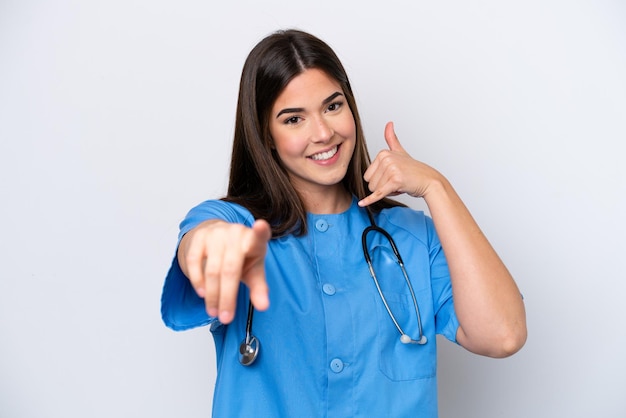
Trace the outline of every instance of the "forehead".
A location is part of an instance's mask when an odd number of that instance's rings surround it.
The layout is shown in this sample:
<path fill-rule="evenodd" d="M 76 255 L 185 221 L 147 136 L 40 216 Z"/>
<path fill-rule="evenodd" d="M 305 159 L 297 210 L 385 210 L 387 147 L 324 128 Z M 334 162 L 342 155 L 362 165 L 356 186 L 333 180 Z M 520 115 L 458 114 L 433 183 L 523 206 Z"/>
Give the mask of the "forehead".
<path fill-rule="evenodd" d="M 344 92 L 339 82 L 325 72 L 319 69 L 313 68 L 304 71 L 292 79 L 278 96 L 273 107 L 281 107 L 288 104 L 302 106 L 308 103 L 315 104 L 319 104 L 331 94 L 338 91 Z"/>

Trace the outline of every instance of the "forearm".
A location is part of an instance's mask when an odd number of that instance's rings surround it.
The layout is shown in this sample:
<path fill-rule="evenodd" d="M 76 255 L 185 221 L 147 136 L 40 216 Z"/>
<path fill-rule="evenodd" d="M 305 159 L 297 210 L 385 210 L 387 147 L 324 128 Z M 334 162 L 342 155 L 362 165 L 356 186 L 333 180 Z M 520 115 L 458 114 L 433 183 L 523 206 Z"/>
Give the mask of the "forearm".
<path fill-rule="evenodd" d="M 522 347 L 526 339 L 526 329 L 525 310 L 521 295 L 511 275 L 484 235 L 459 197 L 447 180 L 442 176 L 429 185 L 424 197 L 432 217 L 447 260 L 451 276 L 455 308 L 460 325 L 456 340 L 468 350 L 480 354 L 495 357 L 504 357 L 512 354 Z"/>

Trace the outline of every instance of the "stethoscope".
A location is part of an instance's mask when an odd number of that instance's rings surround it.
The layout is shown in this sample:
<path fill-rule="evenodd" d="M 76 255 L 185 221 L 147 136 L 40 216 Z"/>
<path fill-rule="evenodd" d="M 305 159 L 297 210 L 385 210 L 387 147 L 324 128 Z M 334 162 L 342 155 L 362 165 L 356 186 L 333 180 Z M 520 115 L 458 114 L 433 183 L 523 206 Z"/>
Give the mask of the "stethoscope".
<path fill-rule="evenodd" d="M 364 257 L 368 265 L 369 270 L 382 301 L 389 316 L 400 334 L 400 341 L 404 344 L 418 344 L 422 345 L 427 343 L 427 338 L 423 332 L 420 313 L 416 297 L 411 282 L 408 277 L 404 264 L 394 240 L 388 232 L 376 224 L 372 214 L 368 208 L 367 212 L 371 225 L 365 228 L 362 234 L 362 244 Z M 389 242 L 397 262 L 401 269 L 410 292 L 414 307 L 417 320 L 418 330 L 418 338 L 414 339 L 404 332 L 390 308 L 380 286 L 373 267 L 367 244 L 367 237 L 370 232 L 377 232 L 382 234 Z M 257 337 L 252 334 L 252 328 L 254 308 L 250 300 L 248 308 L 245 336 L 239 347 L 239 362 L 245 366 L 249 366 L 254 363 L 258 356 L 260 348 L 260 343 Z"/>
<path fill-rule="evenodd" d="M 412 285 L 407 273 L 403 262 L 394 240 L 388 232 L 382 228 L 376 225 L 371 210 L 366 210 L 371 224 L 362 232 L 362 244 L 364 256 L 368 265 L 369 270 L 379 294 L 388 314 L 393 322 L 400 335 L 400 341 L 404 344 L 418 344 L 422 345 L 427 343 L 427 339 L 423 332 L 419 308 Z M 397 262 L 401 269 L 412 299 L 417 320 L 418 330 L 418 338 L 414 339 L 404 332 L 390 308 L 380 286 L 373 267 L 367 244 L 367 235 L 371 232 L 377 232 L 382 234 L 389 242 Z"/>

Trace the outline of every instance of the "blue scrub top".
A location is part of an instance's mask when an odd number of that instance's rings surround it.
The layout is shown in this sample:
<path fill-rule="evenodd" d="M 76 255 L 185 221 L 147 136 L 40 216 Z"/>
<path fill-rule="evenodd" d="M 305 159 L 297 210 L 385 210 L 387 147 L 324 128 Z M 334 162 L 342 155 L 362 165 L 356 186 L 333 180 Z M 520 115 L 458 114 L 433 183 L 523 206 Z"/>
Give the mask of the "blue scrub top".
<path fill-rule="evenodd" d="M 178 331 L 209 324 L 216 346 L 217 376 L 213 404 L 213 417 L 437 417 L 436 344 L 435 334 L 442 334 L 454 343 L 458 324 L 453 305 L 451 284 L 446 260 L 431 219 L 422 212 L 400 207 L 383 210 L 375 216 L 377 224 L 389 232 L 398 246 L 417 298 L 424 332 L 429 341 L 424 345 L 404 344 L 381 300 L 364 258 L 360 235 L 370 223 L 366 212 L 354 198 L 351 207 L 344 213 L 325 215 L 308 214 L 309 233 L 300 237 L 290 236 L 270 240 L 265 262 L 266 276 L 270 291 L 270 309 L 254 313 L 253 334 L 260 340 L 261 350 L 253 366 L 245 367 L 238 362 L 239 345 L 245 336 L 248 300 L 247 288 L 242 284 L 234 321 L 226 327 L 207 315 L 203 299 L 198 297 L 181 270 L 175 257 L 165 282 L 162 298 L 162 317 L 168 327 Z M 376 274 L 391 310 L 406 333 L 417 340 L 418 328 L 410 292 L 386 240 L 377 233 L 367 235 Z M 217 218 L 250 226 L 255 221 L 249 211 L 239 205 L 211 199 L 192 209 L 182 223 L 179 238 L 202 221 Z"/>

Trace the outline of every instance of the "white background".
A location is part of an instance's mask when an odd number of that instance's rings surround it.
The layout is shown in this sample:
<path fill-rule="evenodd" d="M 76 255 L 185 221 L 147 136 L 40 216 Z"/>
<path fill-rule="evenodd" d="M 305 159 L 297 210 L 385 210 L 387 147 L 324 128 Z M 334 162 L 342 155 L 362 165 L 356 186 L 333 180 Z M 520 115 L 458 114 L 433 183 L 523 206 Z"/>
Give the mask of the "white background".
<path fill-rule="evenodd" d="M 297 27 L 318 35 L 336 50 L 351 76 L 372 154 L 383 148 L 383 123 L 394 119 L 400 140 L 413 156 L 439 169 L 449 178 L 511 270 L 526 298 L 529 338 L 524 350 L 509 360 L 479 358 L 440 340 L 440 408 L 442 417 L 626 417 L 625 245 L 626 179 L 623 148 L 626 137 L 626 4 L 617 0 L 566 0 L 400 2 L 320 1 L 303 4 L 278 0 L 255 1 L 0 0 L 0 416 L 4 418 L 209 417 L 215 373 L 213 344 L 207 328 L 178 334 L 162 326 L 159 311 L 161 284 L 174 252 L 178 223 L 192 205 L 225 193 L 239 74 L 246 54 L 263 37 L 278 28 Z"/>

